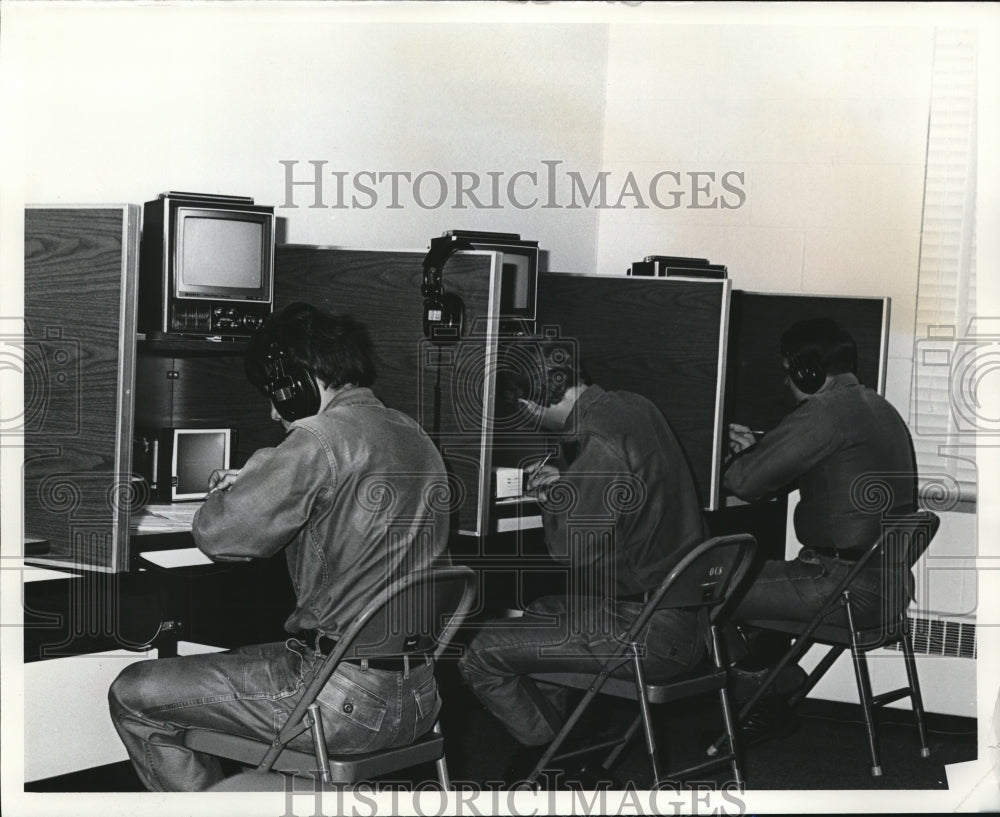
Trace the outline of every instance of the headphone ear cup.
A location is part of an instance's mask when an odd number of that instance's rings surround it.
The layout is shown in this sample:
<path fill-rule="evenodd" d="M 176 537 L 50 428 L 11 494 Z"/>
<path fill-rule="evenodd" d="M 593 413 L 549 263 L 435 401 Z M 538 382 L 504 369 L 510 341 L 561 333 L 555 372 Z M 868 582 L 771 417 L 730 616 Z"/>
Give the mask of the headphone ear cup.
<path fill-rule="evenodd" d="M 826 370 L 817 354 L 808 352 L 790 359 L 788 373 L 793 384 L 804 394 L 815 394 L 826 381 Z"/>
<path fill-rule="evenodd" d="M 266 393 L 281 417 L 289 422 L 316 414 L 319 410 L 321 400 L 317 384 L 310 370 L 300 365 L 285 366 L 285 355 L 276 347 L 270 355 L 267 369 L 268 377 L 265 387 Z"/>
<path fill-rule="evenodd" d="M 309 370 L 302 367 L 293 367 L 282 379 L 273 382 L 273 388 L 269 389 L 271 400 L 279 414 L 288 422 L 315 415 L 320 409 L 320 397 L 317 385 Z"/>
<path fill-rule="evenodd" d="M 464 304 L 460 297 L 452 293 L 441 292 L 424 299 L 424 333 L 427 338 L 436 341 L 451 341 L 461 339 L 464 327 Z"/>

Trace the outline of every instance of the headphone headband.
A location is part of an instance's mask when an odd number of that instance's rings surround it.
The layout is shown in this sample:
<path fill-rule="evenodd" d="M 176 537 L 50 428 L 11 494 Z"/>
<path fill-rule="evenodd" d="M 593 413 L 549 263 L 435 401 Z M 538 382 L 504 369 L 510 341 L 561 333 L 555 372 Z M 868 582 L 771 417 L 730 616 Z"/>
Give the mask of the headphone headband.
<path fill-rule="evenodd" d="M 420 292 L 424 297 L 423 308 L 423 327 L 425 337 L 436 342 L 452 341 L 461 339 L 464 322 L 464 305 L 460 297 L 452 293 L 446 293 L 443 288 L 442 271 L 445 264 L 455 251 L 473 248 L 468 241 L 447 236 L 442 236 L 431 240 L 430 248 L 423 261 L 423 279 Z"/>

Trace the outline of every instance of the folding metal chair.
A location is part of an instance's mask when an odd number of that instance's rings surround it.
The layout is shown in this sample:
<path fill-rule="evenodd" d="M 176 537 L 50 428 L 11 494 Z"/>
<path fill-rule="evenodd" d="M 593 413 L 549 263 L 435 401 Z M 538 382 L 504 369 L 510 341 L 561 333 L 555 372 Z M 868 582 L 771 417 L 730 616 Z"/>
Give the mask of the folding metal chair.
<path fill-rule="evenodd" d="M 910 698 L 921 742 L 921 757 L 930 756 L 925 730 L 923 704 L 905 609 L 889 617 L 877 628 L 862 628 L 856 625 L 851 599 L 850 586 L 861 570 L 881 560 L 891 563 L 901 562 L 911 568 L 926 550 L 937 531 L 941 519 L 932 512 L 921 512 L 886 520 L 882 536 L 864 552 L 821 609 L 808 623 L 766 620 L 746 621 L 749 626 L 792 635 L 795 639 L 789 650 L 771 670 L 754 694 L 741 708 L 738 717 L 740 723 L 750 714 L 761 697 L 766 694 L 783 669 L 799 659 L 815 643 L 830 647 L 799 689 L 788 701 L 793 708 L 803 700 L 844 651 L 850 648 L 867 736 L 873 777 L 882 775 L 874 716 L 875 709 L 905 697 Z M 897 644 L 902 648 L 908 682 L 906 686 L 874 696 L 865 653 L 877 648 Z M 721 735 L 708 750 L 710 757 L 717 753 L 726 737 Z M 836 622 L 842 612 L 847 624 Z"/>
<path fill-rule="evenodd" d="M 748 571 L 757 544 L 749 533 L 712 538 L 698 545 L 683 557 L 648 599 L 598 673 L 533 673 L 529 676 L 537 682 L 586 690 L 582 699 L 561 727 L 527 779 L 531 785 L 550 763 L 605 749 L 612 749 L 602 764 L 609 770 L 641 726 L 643 728 L 655 786 L 665 780 L 680 779 L 729 760 L 735 783 L 743 786 L 727 689 L 727 671 L 721 654 L 718 626 L 726 603 Z M 717 690 L 729 750 L 727 754 L 666 775 L 661 774 L 650 706 L 689 697 Z M 681 675 L 662 679 L 647 677 L 643 661 L 642 634 L 654 611 L 665 608 L 700 611 L 712 663 Z M 635 701 L 639 704 L 639 713 L 627 729 L 616 737 L 561 753 L 563 743 L 598 693 Z M 632 678 L 622 678 L 611 675 L 626 662 L 631 664 Z"/>
<path fill-rule="evenodd" d="M 434 761 L 442 789 L 451 789 L 440 725 L 408 745 L 366 753 L 334 754 L 327 747 L 316 698 L 344 659 L 374 659 L 408 657 L 419 661 L 423 657 L 440 658 L 471 609 L 475 596 L 476 574 L 468 567 L 448 567 L 410 575 L 390 585 L 369 603 L 338 640 L 333 650 L 318 667 L 283 727 L 270 742 L 203 728 L 188 728 L 183 741 L 188 748 L 255 766 L 261 775 L 274 771 L 311 778 L 318 771 L 324 784 L 348 784 Z M 287 743 L 307 729 L 311 730 L 312 752 L 288 748 Z"/>

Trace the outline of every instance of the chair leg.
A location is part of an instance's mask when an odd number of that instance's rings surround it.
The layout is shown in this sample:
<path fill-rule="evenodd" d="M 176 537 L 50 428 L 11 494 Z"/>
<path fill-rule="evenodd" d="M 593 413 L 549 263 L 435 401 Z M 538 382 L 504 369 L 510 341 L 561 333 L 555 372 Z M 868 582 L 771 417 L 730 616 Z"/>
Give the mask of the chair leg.
<path fill-rule="evenodd" d="M 744 783 L 739 766 L 739 759 L 736 741 L 735 730 L 731 707 L 726 689 L 722 687 L 719 691 L 720 702 L 729 751 L 731 758 L 731 767 L 733 774 L 733 780 L 740 791 L 744 791 Z"/>
<path fill-rule="evenodd" d="M 320 713 L 320 705 L 317 701 L 308 706 L 308 717 L 313 739 L 315 757 L 324 783 L 330 783 L 331 779 L 324 731 Z"/>
<path fill-rule="evenodd" d="M 633 721 L 627 730 L 623 734 L 619 742 L 611 752 L 606 757 L 603 762 L 604 768 L 611 769 L 614 765 L 620 755 L 630 742 L 640 727 L 643 723 L 641 712 Z"/>
<path fill-rule="evenodd" d="M 654 786 L 660 786 L 661 776 L 658 761 L 656 744 L 649 701 L 646 694 L 645 673 L 637 650 L 632 649 L 632 653 L 637 695 L 640 708 L 640 713 L 645 734 L 647 749 L 654 777 Z"/>
<path fill-rule="evenodd" d="M 921 746 L 921 757 L 926 758 L 930 757 L 930 750 L 927 741 L 924 712 L 915 659 L 909 633 L 905 632 L 902 636 L 901 643 L 910 691 L 912 706 L 916 719 Z"/>
<path fill-rule="evenodd" d="M 794 642 L 788 651 L 768 673 L 765 678 L 747 701 L 743 703 L 737 714 L 737 723 L 745 721 L 759 701 L 771 688 L 782 670 L 790 664 L 798 661 L 812 642 L 806 636 L 800 636 Z M 721 734 L 706 750 L 706 754 L 711 757 L 715 756 L 726 739 L 725 734 Z"/>
<path fill-rule="evenodd" d="M 569 734 L 581 718 L 583 713 L 603 686 L 607 676 L 607 672 L 602 672 L 595 679 L 577 706 L 563 724 L 533 769 L 527 777 L 525 782 L 532 785 L 551 760 L 555 756 Z"/>
<path fill-rule="evenodd" d="M 450 777 L 445 756 L 443 752 L 441 757 L 437 759 L 435 763 L 438 774 L 440 784 L 444 791 L 450 791 L 452 788 Z M 436 734 L 441 734 L 440 722 L 435 722 L 433 730 Z"/>
<path fill-rule="evenodd" d="M 848 597 L 844 608 L 848 619 L 848 628 L 850 635 L 852 657 L 865 725 L 871 760 L 871 772 L 873 776 L 881 776 L 882 772 L 879 757 L 873 714 L 872 690 L 866 657 L 858 646 L 851 605 Z"/>
<path fill-rule="evenodd" d="M 726 686 L 719 688 L 720 703 L 729 750 L 731 757 L 731 766 L 733 773 L 734 781 L 741 792 L 744 788 L 744 783 L 740 772 L 734 725 L 730 703 Z M 723 668 L 718 632 L 714 625 L 710 629 L 711 639 L 711 647 L 713 663 L 718 670 Z"/>

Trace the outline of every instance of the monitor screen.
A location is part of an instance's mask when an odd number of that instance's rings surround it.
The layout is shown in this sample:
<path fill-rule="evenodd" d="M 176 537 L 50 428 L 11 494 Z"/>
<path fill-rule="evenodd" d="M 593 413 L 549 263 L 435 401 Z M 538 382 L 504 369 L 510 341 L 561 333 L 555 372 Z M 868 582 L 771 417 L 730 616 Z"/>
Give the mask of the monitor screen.
<path fill-rule="evenodd" d="M 502 264 L 499 313 L 501 318 L 518 318 L 526 320 L 534 320 L 536 316 L 537 260 L 537 250 L 532 249 L 526 254 L 503 250 Z"/>
<path fill-rule="evenodd" d="M 172 489 L 172 498 L 176 500 L 204 498 L 209 488 L 209 478 L 214 471 L 228 468 L 230 463 L 231 429 L 210 429 L 206 430 L 184 429 L 174 429 L 173 451 L 171 477 Z"/>
<path fill-rule="evenodd" d="M 173 259 L 175 296 L 182 298 L 214 298 L 230 300 L 267 301 L 271 300 L 274 230 L 273 214 L 244 210 L 181 205 L 175 208 Z"/>
<path fill-rule="evenodd" d="M 249 221 L 191 216 L 183 220 L 183 239 L 181 243 L 180 272 L 182 288 L 215 286 L 236 289 L 254 289 L 262 286 L 264 265 L 264 225 L 258 221 Z"/>

